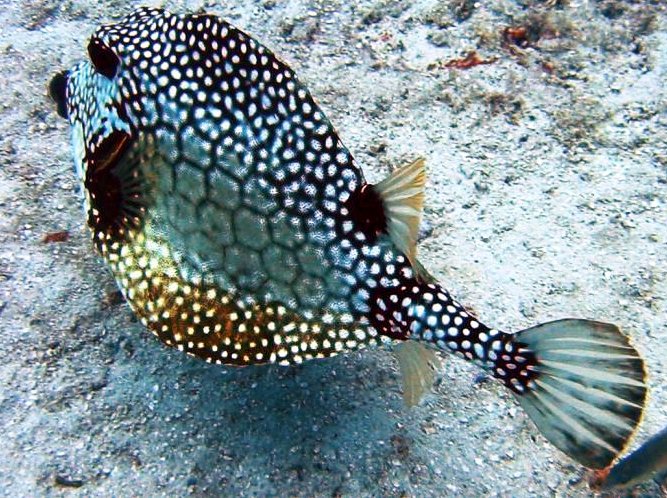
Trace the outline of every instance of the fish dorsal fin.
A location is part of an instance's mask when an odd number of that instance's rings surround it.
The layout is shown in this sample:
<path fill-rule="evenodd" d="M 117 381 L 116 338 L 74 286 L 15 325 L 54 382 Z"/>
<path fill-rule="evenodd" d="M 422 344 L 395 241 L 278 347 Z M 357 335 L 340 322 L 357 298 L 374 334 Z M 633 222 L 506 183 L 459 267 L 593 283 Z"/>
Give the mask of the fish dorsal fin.
<path fill-rule="evenodd" d="M 423 158 L 419 158 L 413 162 L 396 170 L 388 177 L 373 187 L 383 201 L 387 226 L 387 232 L 394 243 L 408 258 L 413 267 L 416 260 L 416 244 L 422 213 L 426 175 Z"/>
<path fill-rule="evenodd" d="M 414 341 L 405 341 L 395 347 L 394 353 L 398 361 L 402 379 L 403 397 L 406 406 L 411 407 L 417 405 L 421 400 L 425 394 L 431 390 L 435 379 L 435 373 L 439 368 L 441 363 L 434 351 L 419 343 Z"/>

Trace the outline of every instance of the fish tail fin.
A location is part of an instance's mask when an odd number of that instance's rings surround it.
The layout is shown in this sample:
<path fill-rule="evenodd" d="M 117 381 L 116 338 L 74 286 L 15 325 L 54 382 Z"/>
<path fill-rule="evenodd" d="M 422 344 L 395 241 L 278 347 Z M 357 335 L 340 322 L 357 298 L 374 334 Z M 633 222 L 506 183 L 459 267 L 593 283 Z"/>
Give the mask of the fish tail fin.
<path fill-rule="evenodd" d="M 496 346 L 492 355 L 494 376 L 500 378 L 516 395 L 520 404 L 542 433 L 551 443 L 586 467 L 598 469 L 608 466 L 626 447 L 640 422 L 647 397 L 646 375 L 643 361 L 626 336 L 615 325 L 585 320 L 567 319 L 547 323 L 510 335 L 504 335 L 505 340 Z"/>

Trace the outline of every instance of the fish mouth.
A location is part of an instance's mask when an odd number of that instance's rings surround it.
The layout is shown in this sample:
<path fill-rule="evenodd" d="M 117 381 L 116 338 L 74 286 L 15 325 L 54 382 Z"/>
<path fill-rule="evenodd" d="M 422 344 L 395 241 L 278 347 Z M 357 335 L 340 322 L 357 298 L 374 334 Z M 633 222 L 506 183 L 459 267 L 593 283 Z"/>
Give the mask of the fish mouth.
<path fill-rule="evenodd" d="M 65 119 L 68 119 L 67 98 L 67 87 L 69 75 L 69 71 L 63 70 L 54 75 L 49 83 L 48 92 L 51 99 L 53 100 L 57 107 L 57 111 L 58 115 Z"/>

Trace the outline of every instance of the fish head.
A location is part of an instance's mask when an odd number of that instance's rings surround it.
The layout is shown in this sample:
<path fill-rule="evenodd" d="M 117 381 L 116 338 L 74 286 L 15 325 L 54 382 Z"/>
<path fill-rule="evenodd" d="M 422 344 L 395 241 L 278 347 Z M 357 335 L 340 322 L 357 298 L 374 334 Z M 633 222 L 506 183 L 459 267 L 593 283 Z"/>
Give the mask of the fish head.
<path fill-rule="evenodd" d="M 88 171 L 97 168 L 108 168 L 112 162 L 117 161 L 133 137 L 135 127 L 128 112 L 134 96 L 122 90 L 122 84 L 124 68 L 128 61 L 127 55 L 122 53 L 123 46 L 117 43 L 116 37 L 109 31 L 109 27 L 102 26 L 90 38 L 87 45 L 88 59 L 80 62 L 68 70 L 59 72 L 52 77 L 49 87 L 49 94 L 56 105 L 58 114 L 69 121 L 74 155 L 74 166 L 79 178 L 84 182 Z"/>
<path fill-rule="evenodd" d="M 148 62 L 141 47 L 150 42 L 151 33 L 157 33 L 157 18 L 162 19 L 163 10 L 142 8 L 132 13 L 117 23 L 99 27 L 87 41 L 87 59 L 53 76 L 49 86 L 49 94 L 55 103 L 58 114 L 68 120 L 71 130 L 71 138 L 75 171 L 82 187 L 85 211 L 88 215 L 88 224 L 98 238 L 112 238 L 127 234 L 128 225 L 139 225 L 146 198 L 137 164 L 150 156 L 147 145 L 143 113 L 154 100 L 146 97 Z"/>

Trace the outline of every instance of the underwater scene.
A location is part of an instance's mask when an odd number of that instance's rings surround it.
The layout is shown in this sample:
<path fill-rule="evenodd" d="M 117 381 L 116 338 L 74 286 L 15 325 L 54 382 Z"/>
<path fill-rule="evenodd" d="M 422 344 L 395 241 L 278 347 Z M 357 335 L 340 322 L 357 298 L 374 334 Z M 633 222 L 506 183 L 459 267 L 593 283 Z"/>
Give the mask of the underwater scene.
<path fill-rule="evenodd" d="M 0 219 L 0 432 L 0 496 L 481 497 L 667 496 L 667 4 L 657 0 L 363 0 L 358 2 L 299 0 L 104 2 L 39 0 L 35 2 L 5 1 L 1 12 Z"/>

